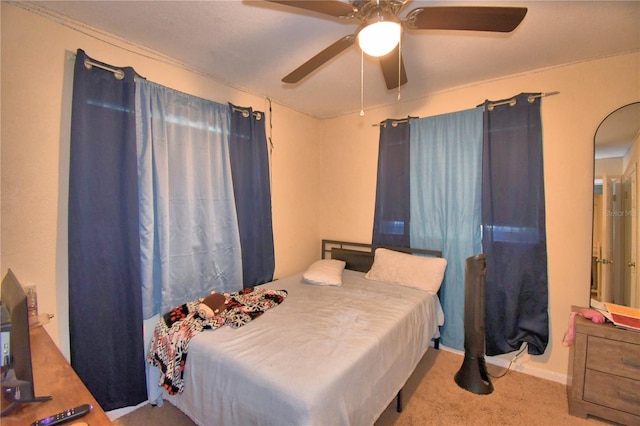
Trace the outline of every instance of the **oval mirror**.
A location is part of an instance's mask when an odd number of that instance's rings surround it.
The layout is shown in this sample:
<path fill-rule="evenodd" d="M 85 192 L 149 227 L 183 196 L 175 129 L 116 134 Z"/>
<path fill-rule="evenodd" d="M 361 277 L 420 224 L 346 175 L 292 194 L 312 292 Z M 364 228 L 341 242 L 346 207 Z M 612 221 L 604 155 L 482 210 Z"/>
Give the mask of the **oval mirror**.
<path fill-rule="evenodd" d="M 640 161 L 640 101 L 622 107 L 614 111 L 605 118 L 599 126 L 595 134 L 594 191 L 591 298 L 603 302 L 609 302 L 639 308 L 640 304 L 640 288 L 638 284 L 637 261 L 638 228 L 637 205 L 638 196 L 637 175 L 637 166 Z"/>

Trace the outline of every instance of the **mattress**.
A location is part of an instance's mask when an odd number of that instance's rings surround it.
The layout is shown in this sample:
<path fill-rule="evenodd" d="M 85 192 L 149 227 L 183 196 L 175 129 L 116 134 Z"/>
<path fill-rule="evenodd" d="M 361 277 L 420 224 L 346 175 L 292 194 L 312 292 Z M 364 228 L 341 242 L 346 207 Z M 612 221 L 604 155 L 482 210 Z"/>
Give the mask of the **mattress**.
<path fill-rule="evenodd" d="M 266 284 L 266 288 L 288 290 L 288 295 L 284 302 L 241 328 L 224 327 L 200 333 L 191 339 L 184 372 L 185 388 L 182 394 L 163 396 L 200 425 L 372 425 L 403 386 L 428 348 L 432 338 L 439 337 L 438 326 L 445 321 L 438 297 L 416 289 L 365 279 L 363 273 L 344 270 L 342 287 L 305 284 L 300 274 Z"/>

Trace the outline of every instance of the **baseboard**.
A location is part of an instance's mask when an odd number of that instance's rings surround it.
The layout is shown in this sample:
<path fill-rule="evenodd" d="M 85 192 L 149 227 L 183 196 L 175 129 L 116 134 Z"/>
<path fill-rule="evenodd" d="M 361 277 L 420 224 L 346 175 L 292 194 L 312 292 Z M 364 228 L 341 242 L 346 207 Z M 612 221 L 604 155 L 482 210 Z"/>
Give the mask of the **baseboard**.
<path fill-rule="evenodd" d="M 124 407 L 119 409 L 108 411 L 106 413 L 110 420 L 113 421 L 117 419 L 118 418 L 130 413 L 139 408 L 149 403 L 149 401 L 143 401 L 143 402 L 135 406 Z"/>
<path fill-rule="evenodd" d="M 516 362 L 511 364 L 510 369 L 516 371 L 533 376 L 552 381 L 566 385 L 568 380 L 567 375 L 556 373 L 545 369 L 539 368 L 529 363 Z M 497 357 L 485 356 L 485 361 L 489 364 L 495 365 L 499 367 L 505 368 L 509 367 L 509 361 L 504 359 L 505 358 Z M 462 351 L 444 346 L 441 343 L 440 349 L 444 350 L 464 356 L 464 351 Z"/>

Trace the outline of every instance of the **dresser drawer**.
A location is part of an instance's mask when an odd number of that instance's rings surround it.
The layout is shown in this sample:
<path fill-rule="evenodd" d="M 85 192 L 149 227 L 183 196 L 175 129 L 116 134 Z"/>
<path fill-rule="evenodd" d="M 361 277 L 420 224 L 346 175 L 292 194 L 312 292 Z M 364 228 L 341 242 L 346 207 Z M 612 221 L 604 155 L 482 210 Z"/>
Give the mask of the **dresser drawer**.
<path fill-rule="evenodd" d="M 631 343 L 591 336 L 588 336 L 587 351 L 587 363 L 586 368 L 625 377 L 636 380 L 640 380 L 640 345 Z"/>
<path fill-rule="evenodd" d="M 584 400 L 590 402 L 622 411 L 636 415 L 640 415 L 640 382 L 638 381 L 587 369 L 585 374 L 584 395 Z"/>

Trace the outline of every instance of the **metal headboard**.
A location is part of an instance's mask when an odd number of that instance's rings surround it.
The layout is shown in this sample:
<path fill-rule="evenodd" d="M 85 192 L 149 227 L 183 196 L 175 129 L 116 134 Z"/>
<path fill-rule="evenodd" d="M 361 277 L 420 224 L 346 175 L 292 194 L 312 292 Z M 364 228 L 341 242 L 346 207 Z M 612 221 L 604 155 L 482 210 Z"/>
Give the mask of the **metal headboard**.
<path fill-rule="evenodd" d="M 380 247 L 411 254 L 423 255 L 435 257 L 442 257 L 442 252 L 437 250 L 432 250 L 412 248 L 383 246 L 363 243 L 358 243 L 333 240 L 322 240 L 322 251 L 321 255 L 322 259 L 329 258 L 343 260 L 346 262 L 346 269 L 348 269 L 362 272 L 366 272 L 370 270 L 374 259 L 375 249 Z"/>

